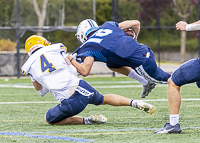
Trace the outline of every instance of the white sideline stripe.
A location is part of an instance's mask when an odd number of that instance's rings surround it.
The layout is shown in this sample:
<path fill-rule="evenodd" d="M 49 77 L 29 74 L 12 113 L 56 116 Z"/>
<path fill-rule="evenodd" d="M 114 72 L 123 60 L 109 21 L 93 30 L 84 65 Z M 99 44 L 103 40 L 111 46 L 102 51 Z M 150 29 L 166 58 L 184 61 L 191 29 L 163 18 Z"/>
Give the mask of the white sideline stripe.
<path fill-rule="evenodd" d="M 90 84 L 111 84 L 116 83 L 114 84 L 119 83 L 140 83 L 137 81 L 133 80 L 131 81 L 89 81 Z"/>
<path fill-rule="evenodd" d="M 142 87 L 142 85 L 113 85 L 109 86 L 92 86 L 95 88 L 135 88 Z M 0 87 L 17 88 L 35 88 L 33 86 L 19 85 L 12 85 L 4 84 L 0 84 Z M 155 87 L 165 87 L 168 85 L 158 85 Z"/>
<path fill-rule="evenodd" d="M 140 88 L 143 86 L 141 85 L 113 85 L 109 86 L 92 86 L 95 88 Z M 0 87 L 16 88 L 35 88 L 32 86 L 20 85 L 16 85 L 4 84 L 0 84 Z M 167 84 L 159 84 L 157 85 L 155 86 L 157 87 L 167 87 Z M 186 84 L 188 85 L 183 85 L 186 86 L 197 86 L 194 84 Z"/>
<path fill-rule="evenodd" d="M 57 101 L 33 101 L 35 102 L 29 101 L 31 102 L 0 102 L 0 104 L 39 104 L 54 103 L 60 103 Z M 148 100 L 137 100 L 140 101 L 168 101 L 168 99 L 150 99 Z M 188 99 L 180 99 L 183 101 L 200 101 L 200 98 L 190 98 Z"/>
<path fill-rule="evenodd" d="M 0 87 L 7 87 L 11 88 L 9 87 L 16 88 L 35 88 L 33 86 L 29 86 L 21 85 L 14 85 L 4 84 L 0 84 Z"/>
<path fill-rule="evenodd" d="M 200 98 L 190 98 L 188 99 L 180 99 L 183 101 L 200 101 Z M 168 99 L 148 99 L 146 100 L 141 100 L 144 101 L 168 101 Z"/>
<path fill-rule="evenodd" d="M 53 103 L 60 103 L 57 101 L 35 101 L 33 102 L 0 102 L 0 104 L 40 104 Z"/>
<path fill-rule="evenodd" d="M 123 84 L 134 83 L 138 83 L 139 85 L 139 82 L 135 80 L 130 80 L 132 81 L 88 81 L 89 84 L 114 84 L 118 83 Z M 18 83 L 20 82 L 16 83 L 20 85 L 30 86 L 33 84 L 31 83 Z M 12 83 L 13 84 L 9 83 L 7 84 L 0 84 L 1 85 L 16 85 Z"/>

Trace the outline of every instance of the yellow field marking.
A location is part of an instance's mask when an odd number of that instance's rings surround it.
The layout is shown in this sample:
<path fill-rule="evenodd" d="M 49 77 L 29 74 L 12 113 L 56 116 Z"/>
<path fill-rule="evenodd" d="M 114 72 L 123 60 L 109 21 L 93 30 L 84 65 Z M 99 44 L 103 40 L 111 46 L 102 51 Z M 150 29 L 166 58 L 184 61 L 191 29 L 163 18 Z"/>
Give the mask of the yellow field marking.
<path fill-rule="evenodd" d="M 30 120 L 0 120 L 0 122 L 20 122 L 33 121 L 43 121 L 45 120 L 37 119 L 34 119 Z"/>
<path fill-rule="evenodd" d="M 152 133 L 152 131 L 136 131 L 128 132 L 124 132 L 120 131 L 122 132 L 107 132 L 93 133 L 85 133 L 71 134 L 62 134 L 63 137 L 63 135 L 66 136 L 81 136 L 79 135 L 83 136 L 98 135 L 111 135 L 114 134 L 112 135 L 116 134 L 120 134 L 118 135 L 123 134 L 132 134 L 147 133 Z"/>
<path fill-rule="evenodd" d="M 181 105 L 181 107 L 200 107 L 200 105 L 196 104 L 194 105 Z"/>
<path fill-rule="evenodd" d="M 155 116 L 137 116 L 137 117 L 110 117 L 114 119 L 128 119 L 129 118 L 131 119 L 131 118 L 137 119 L 137 118 L 140 119 L 140 118 L 155 118 Z M 159 116 L 156 116 L 156 117 L 159 117 Z M 109 119 L 109 117 L 108 118 Z M 161 116 L 160 117 L 161 117 Z"/>
<path fill-rule="evenodd" d="M 178 116 L 181 117 L 187 117 L 191 118 L 200 117 L 200 115 L 192 116 L 187 115 L 185 116 Z"/>

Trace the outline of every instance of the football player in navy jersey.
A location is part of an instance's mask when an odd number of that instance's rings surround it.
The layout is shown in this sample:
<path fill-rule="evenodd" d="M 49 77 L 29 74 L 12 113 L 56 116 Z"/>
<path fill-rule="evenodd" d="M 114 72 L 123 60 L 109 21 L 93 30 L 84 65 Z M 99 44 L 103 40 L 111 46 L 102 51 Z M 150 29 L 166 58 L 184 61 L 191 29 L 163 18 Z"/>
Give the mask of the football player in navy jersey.
<path fill-rule="evenodd" d="M 169 78 L 168 83 L 168 100 L 170 116 L 169 120 L 170 122 L 165 124 L 164 127 L 159 130 L 154 132 L 155 133 L 180 133 L 181 131 L 180 125 L 179 122 L 179 113 L 181 102 L 180 87 L 183 85 L 190 83 L 196 82 L 197 85 L 200 89 L 200 71 L 199 73 L 200 65 L 200 58 L 196 58 L 198 59 L 192 59 L 184 63 L 172 74 L 171 78 Z M 189 31 L 200 30 L 200 20 L 191 24 L 187 24 L 187 23 L 183 21 L 179 21 L 176 25 L 176 29 L 178 30 L 185 31 Z"/>
<path fill-rule="evenodd" d="M 78 40 L 81 44 L 81 46 L 77 48 L 73 55 L 76 55 L 77 53 L 76 60 L 73 60 L 73 56 L 68 56 L 68 58 L 71 62 L 77 69 L 81 75 L 86 76 L 89 74 L 94 61 L 106 62 L 107 67 L 114 71 L 118 72 L 130 77 L 130 78 L 134 78 L 142 83 L 144 87 L 141 97 L 143 98 L 148 95 L 149 92 L 155 87 L 156 83 L 167 83 L 167 81 L 170 76 L 171 75 L 163 71 L 158 67 L 157 67 L 153 52 L 151 50 L 147 45 L 141 44 L 137 42 L 137 38 L 140 31 L 140 22 L 137 20 L 129 20 L 119 23 L 111 21 L 106 22 L 99 28 L 96 22 L 90 19 L 86 19 L 81 22 L 78 27 L 76 35 Z M 135 35 L 135 39 L 127 33 L 133 30 L 132 34 Z"/>

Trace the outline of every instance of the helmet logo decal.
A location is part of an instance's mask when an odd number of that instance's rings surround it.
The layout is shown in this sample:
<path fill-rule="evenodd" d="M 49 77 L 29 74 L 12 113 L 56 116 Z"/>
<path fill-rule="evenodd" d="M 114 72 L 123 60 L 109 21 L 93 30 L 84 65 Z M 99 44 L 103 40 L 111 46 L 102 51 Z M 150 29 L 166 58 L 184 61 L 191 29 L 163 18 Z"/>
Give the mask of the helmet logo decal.
<path fill-rule="evenodd" d="M 34 49 L 39 47 L 41 45 L 38 44 L 33 46 L 29 49 L 29 53 L 30 52 Z"/>

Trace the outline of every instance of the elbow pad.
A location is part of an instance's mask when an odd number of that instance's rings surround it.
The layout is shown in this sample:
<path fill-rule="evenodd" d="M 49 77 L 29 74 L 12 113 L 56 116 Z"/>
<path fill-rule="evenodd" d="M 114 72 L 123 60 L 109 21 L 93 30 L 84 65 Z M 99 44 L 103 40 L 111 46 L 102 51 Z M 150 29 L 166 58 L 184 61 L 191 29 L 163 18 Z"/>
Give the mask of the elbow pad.
<path fill-rule="evenodd" d="M 43 97 L 45 95 L 50 91 L 46 88 L 44 87 L 39 91 L 36 90 L 37 94 Z"/>

